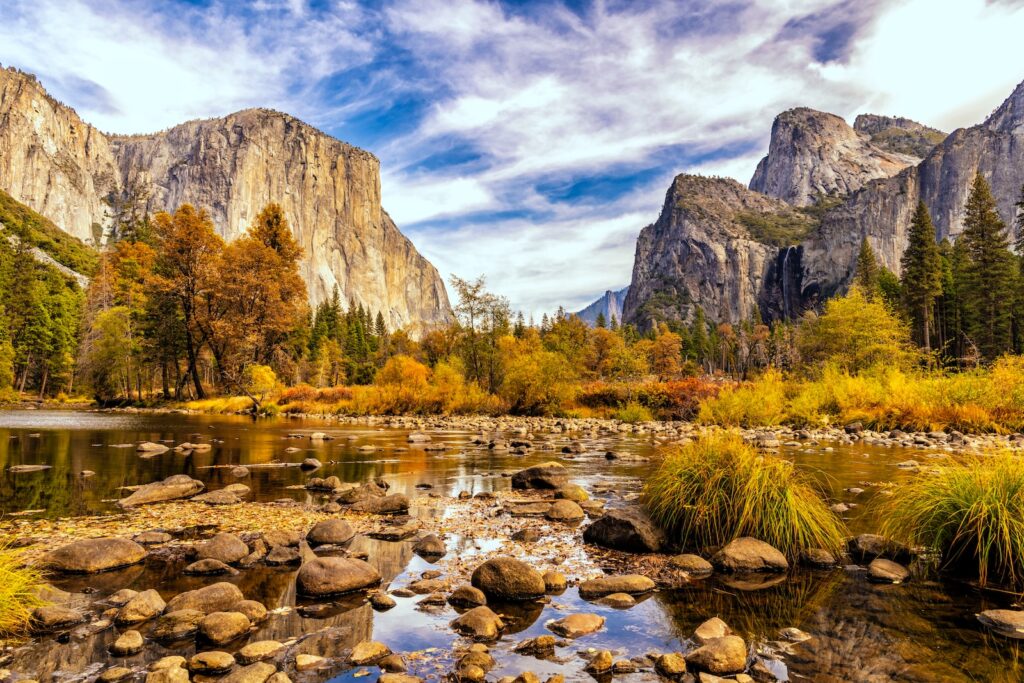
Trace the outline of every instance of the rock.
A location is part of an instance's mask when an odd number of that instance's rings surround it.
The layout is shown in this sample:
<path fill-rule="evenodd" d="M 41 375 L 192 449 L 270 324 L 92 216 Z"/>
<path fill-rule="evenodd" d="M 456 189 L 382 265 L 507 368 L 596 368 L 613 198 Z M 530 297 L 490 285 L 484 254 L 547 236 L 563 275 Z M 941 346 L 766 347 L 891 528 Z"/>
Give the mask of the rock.
<path fill-rule="evenodd" d="M 303 460 L 300 464 L 301 469 L 308 470 L 314 470 L 322 467 L 322 463 L 316 458 L 310 457 Z M 323 440 L 325 435 L 322 433 L 315 433 L 310 436 L 311 440 Z"/>
<path fill-rule="evenodd" d="M 148 455 L 157 455 L 168 451 L 169 447 L 163 444 L 151 442 L 143 442 L 137 445 L 136 451 L 140 453 L 144 453 Z"/>
<path fill-rule="evenodd" d="M 146 675 L 145 683 L 189 683 L 189 676 L 188 671 L 178 665 L 171 667 L 166 667 L 152 671 Z"/>
<path fill-rule="evenodd" d="M 237 612 L 211 612 L 200 622 L 199 633 L 210 642 L 214 644 L 225 644 L 248 632 L 251 627 L 250 621 L 244 614 Z"/>
<path fill-rule="evenodd" d="M 463 663 L 459 662 L 455 676 L 458 683 L 483 683 L 486 677 L 486 672 L 480 667 L 471 663 Z"/>
<path fill-rule="evenodd" d="M 369 497 L 357 502 L 352 505 L 352 509 L 356 511 L 366 512 L 376 514 L 393 514 L 404 513 L 408 511 L 410 504 L 408 497 L 403 494 L 393 494 L 381 497 Z"/>
<path fill-rule="evenodd" d="M 349 523 L 343 519 L 338 518 L 323 520 L 312 527 L 306 536 L 306 540 L 313 546 L 329 544 L 340 545 L 344 544 L 351 540 L 356 534 Z"/>
<path fill-rule="evenodd" d="M 264 559 L 265 563 L 270 566 L 277 566 L 293 564 L 299 564 L 301 561 L 301 556 L 299 552 L 296 548 L 284 546 L 273 546 Z"/>
<path fill-rule="evenodd" d="M 585 667 L 585 671 L 592 674 L 602 674 L 611 671 L 613 664 L 613 657 L 610 651 L 604 650 L 597 652 L 590 660 Z"/>
<path fill-rule="evenodd" d="M 512 475 L 512 487 L 516 489 L 558 489 L 568 484 L 568 473 L 565 467 L 557 462 L 550 461 L 545 463 L 524 469 Z"/>
<path fill-rule="evenodd" d="M 223 489 L 196 496 L 191 501 L 199 502 L 214 506 L 227 505 L 234 505 L 242 502 L 240 498 L 233 492 Z"/>
<path fill-rule="evenodd" d="M 683 554 L 672 557 L 668 563 L 670 567 L 684 571 L 692 575 L 705 575 L 713 572 L 713 565 L 702 557 L 694 554 Z"/>
<path fill-rule="evenodd" d="M 541 658 L 548 658 L 553 656 L 555 652 L 556 640 L 554 636 L 546 635 L 542 635 L 522 641 L 515 646 L 514 651 L 520 654 Z"/>
<path fill-rule="evenodd" d="M 244 466 L 235 466 L 230 471 L 231 476 L 238 478 L 244 478 L 249 476 L 250 472 L 248 468 Z"/>
<path fill-rule="evenodd" d="M 30 628 L 35 633 L 48 633 L 66 629 L 85 622 L 85 616 L 73 609 L 54 605 L 46 605 L 34 609 L 30 618 Z"/>
<path fill-rule="evenodd" d="M 643 594 L 654 590 L 656 584 L 650 579 L 641 575 L 616 575 L 592 579 L 582 582 L 579 587 L 579 593 L 582 598 L 588 600 L 600 598 L 615 593 L 625 593 L 631 595 Z"/>
<path fill-rule="evenodd" d="M 244 600 L 235 603 L 229 611 L 238 612 L 246 616 L 252 624 L 260 623 L 268 617 L 268 609 L 260 602 L 253 600 Z"/>
<path fill-rule="evenodd" d="M 481 590 L 470 585 L 462 585 L 457 588 L 449 595 L 447 599 L 450 604 L 461 607 L 472 607 L 486 605 L 486 596 Z"/>
<path fill-rule="evenodd" d="M 100 538 L 76 541 L 51 551 L 43 557 L 42 564 L 48 569 L 72 573 L 96 573 L 135 564 L 145 559 L 148 553 L 142 546 L 130 540 L 122 538 Z"/>
<path fill-rule="evenodd" d="M 301 531 L 295 530 L 272 530 L 263 532 L 262 537 L 266 545 L 271 548 L 276 546 L 287 547 L 297 547 L 303 539 L 303 535 Z"/>
<path fill-rule="evenodd" d="M 424 595 L 442 590 L 445 586 L 445 582 L 438 579 L 420 579 L 409 584 L 407 588 L 417 595 Z"/>
<path fill-rule="evenodd" d="M 107 598 L 106 603 L 119 607 L 121 607 L 133 598 L 138 595 L 138 591 L 130 589 L 121 589 Z"/>
<path fill-rule="evenodd" d="M 376 683 L 423 683 L 422 679 L 415 676 L 397 673 L 384 673 L 379 676 Z"/>
<path fill-rule="evenodd" d="M 663 676 L 672 679 L 676 679 L 682 677 L 687 671 L 685 658 L 680 653 L 667 653 L 659 656 L 655 661 L 655 668 L 658 673 Z"/>
<path fill-rule="evenodd" d="M 166 607 L 166 603 L 154 588 L 141 592 L 132 598 L 119 609 L 115 618 L 115 622 L 120 625 L 131 625 L 138 624 L 161 615 Z"/>
<path fill-rule="evenodd" d="M 295 656 L 295 666 L 297 671 L 302 672 L 314 670 L 324 666 L 326 661 L 324 657 L 303 653 L 301 653 Z"/>
<path fill-rule="evenodd" d="M 227 574 L 236 574 L 239 572 L 221 561 L 214 559 L 203 559 L 192 563 L 186 566 L 183 571 L 184 574 L 195 575 L 204 575 L 209 576 Z"/>
<path fill-rule="evenodd" d="M 284 650 L 284 646 L 280 642 L 273 640 L 263 640 L 250 643 L 241 648 L 235 655 L 235 658 L 239 664 L 246 665 L 273 658 Z"/>
<path fill-rule="evenodd" d="M 151 636 L 158 641 L 169 642 L 180 640 L 191 637 L 198 633 L 199 625 L 206 615 L 201 610 L 193 609 L 180 609 L 169 611 L 157 619 L 151 632 Z"/>
<path fill-rule="evenodd" d="M 471 582 L 473 586 L 483 591 L 488 597 L 500 600 L 517 601 L 535 599 L 545 594 L 545 583 L 541 574 L 528 564 L 509 557 L 499 557 L 487 561 L 478 566 L 473 572 Z"/>
<path fill-rule="evenodd" d="M 118 507 L 125 508 L 189 498 L 196 495 L 203 491 L 204 485 L 201 481 L 193 479 L 187 475 L 179 474 L 167 478 L 159 482 L 155 482 L 141 486 L 125 498 L 118 501 Z"/>
<path fill-rule="evenodd" d="M 333 475 L 326 478 L 320 478 L 316 477 L 310 478 L 306 484 L 305 488 L 312 490 L 332 491 L 336 491 L 343 488 L 343 484 L 338 477 Z"/>
<path fill-rule="evenodd" d="M 637 508 L 627 508 L 625 509 L 608 511 L 584 530 L 583 538 L 585 542 L 608 548 L 629 552 L 660 552 L 667 543 L 664 534 L 643 511 Z"/>
<path fill-rule="evenodd" d="M 375 641 L 360 641 L 353 649 L 349 659 L 349 663 L 355 666 L 364 666 L 373 664 L 391 654 L 391 649 L 382 643 Z"/>
<path fill-rule="evenodd" d="M 834 555 L 827 550 L 818 548 L 805 549 L 801 554 L 801 564 L 811 567 L 825 568 L 837 566 L 837 561 Z"/>
<path fill-rule="evenodd" d="M 567 582 L 565 575 L 556 571 L 548 571 L 542 575 L 545 585 L 545 592 L 551 594 L 557 594 L 566 590 Z"/>
<path fill-rule="evenodd" d="M 877 558 L 871 562 L 868 568 L 868 575 L 870 580 L 877 582 L 892 583 L 897 584 L 902 582 L 909 578 L 910 574 L 909 570 L 905 567 L 893 561 L 882 558 Z"/>
<path fill-rule="evenodd" d="M 136 630 L 127 630 L 117 638 L 110 648 L 111 653 L 116 656 L 131 656 L 141 652 L 144 646 L 144 639 L 140 632 Z"/>
<path fill-rule="evenodd" d="M 297 577 L 297 586 L 301 594 L 316 597 L 347 593 L 375 586 L 381 582 L 381 576 L 375 568 L 361 560 L 339 557 L 324 557 L 304 563 L 299 570 Z"/>
<path fill-rule="evenodd" d="M 190 658 L 188 662 L 188 666 L 189 670 L 195 673 L 206 674 L 218 674 L 223 673 L 233 668 L 236 662 L 235 658 L 229 653 L 221 651 L 206 651 L 197 653 Z"/>
<path fill-rule="evenodd" d="M 882 536 L 874 534 L 861 534 L 848 540 L 847 547 L 852 558 L 857 562 L 866 563 L 883 556 L 889 559 L 900 561 L 909 561 L 910 557 L 909 551 L 904 547 L 889 540 Z"/>
<path fill-rule="evenodd" d="M 550 506 L 545 515 L 546 518 L 552 521 L 567 522 L 572 522 L 579 521 L 585 518 L 585 512 L 577 503 L 570 500 L 562 499 L 558 499 Z"/>
<path fill-rule="evenodd" d="M 614 593 L 603 597 L 598 602 L 601 604 L 617 609 L 627 609 L 636 605 L 636 601 L 634 597 L 625 593 Z"/>
<path fill-rule="evenodd" d="M 524 528 L 512 534 L 511 540 L 526 543 L 535 543 L 539 542 L 541 538 L 541 534 L 533 528 Z"/>
<path fill-rule="evenodd" d="M 403 658 L 399 655 L 395 654 L 386 656 L 377 662 L 377 666 L 384 672 L 397 673 L 401 673 L 407 671 L 407 666 Z"/>
<path fill-rule="evenodd" d="M 589 500 L 589 494 L 581 486 L 574 484 L 566 484 L 555 491 L 555 498 L 569 500 L 579 503 Z"/>
<path fill-rule="evenodd" d="M 786 641 L 795 643 L 804 642 L 811 639 L 812 636 L 801 630 L 794 627 L 787 627 L 780 630 L 779 633 L 780 637 Z"/>
<path fill-rule="evenodd" d="M 700 644 L 705 644 L 714 639 L 732 635 L 732 631 L 724 621 L 717 617 L 712 617 L 701 624 L 694 630 L 694 639 Z"/>
<path fill-rule="evenodd" d="M 173 537 L 168 533 L 157 531 L 146 531 L 133 536 L 132 540 L 142 545 L 155 545 L 167 543 L 173 540 Z"/>
<path fill-rule="evenodd" d="M 447 551 L 444 541 L 434 534 L 428 534 L 416 542 L 413 547 L 413 552 L 420 556 L 431 557 L 441 557 L 445 555 Z"/>
<path fill-rule="evenodd" d="M 486 606 L 478 606 L 469 610 L 451 622 L 451 626 L 460 634 L 476 640 L 496 640 L 505 626 L 501 618 Z"/>
<path fill-rule="evenodd" d="M 985 626 L 998 632 L 1018 638 L 1024 637 L 1024 610 L 995 609 L 993 610 L 987 610 L 977 614 L 978 620 Z"/>
<path fill-rule="evenodd" d="M 219 533 L 198 547 L 197 556 L 199 560 L 212 559 L 231 564 L 238 562 L 249 554 L 249 547 L 235 535 L 228 533 Z"/>
<path fill-rule="evenodd" d="M 770 545 L 752 537 L 743 537 L 731 541 L 712 558 L 712 563 L 717 570 L 728 572 L 779 572 L 788 570 L 789 564 L 785 556 L 775 548 Z"/>
<path fill-rule="evenodd" d="M 407 443 L 425 443 L 433 441 L 429 434 L 415 432 L 411 433 L 407 436 Z"/>
<path fill-rule="evenodd" d="M 117 683 L 126 679 L 134 674 L 133 670 L 125 667 L 114 666 L 107 669 L 96 679 L 100 683 Z"/>
<path fill-rule="evenodd" d="M 547 624 L 547 628 L 564 637 L 574 639 L 593 633 L 601 629 L 606 619 L 595 614 L 583 613 L 581 614 L 572 614 Z"/>
<path fill-rule="evenodd" d="M 168 613 L 184 609 L 198 610 L 206 614 L 219 611 L 226 611 L 245 598 L 235 584 L 224 582 L 219 582 L 214 584 L 180 594 L 168 601 L 166 611 Z"/>
<path fill-rule="evenodd" d="M 257 663 L 242 667 L 237 667 L 230 673 L 219 679 L 218 683 L 264 683 L 276 673 L 276 668 L 273 664 L 266 662 L 257 662 Z"/>
<path fill-rule="evenodd" d="M 396 601 L 390 596 L 384 593 L 374 593 L 370 596 L 369 600 L 373 609 L 381 612 L 389 610 L 396 606 Z"/>
<path fill-rule="evenodd" d="M 727 675 L 741 672 L 746 668 L 746 664 L 748 652 L 746 644 L 743 639 L 737 636 L 728 635 L 720 638 L 711 639 L 685 656 L 686 663 L 690 667 L 716 675 Z"/>

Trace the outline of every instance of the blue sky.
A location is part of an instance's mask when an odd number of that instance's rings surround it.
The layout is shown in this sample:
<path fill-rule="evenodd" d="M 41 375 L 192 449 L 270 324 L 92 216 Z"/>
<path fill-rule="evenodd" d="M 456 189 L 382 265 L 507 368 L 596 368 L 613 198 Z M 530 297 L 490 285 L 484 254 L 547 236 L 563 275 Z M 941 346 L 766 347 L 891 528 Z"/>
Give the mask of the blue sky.
<path fill-rule="evenodd" d="M 534 313 L 581 307 L 607 288 L 617 289 L 629 282 L 636 234 L 656 218 L 670 179 L 680 171 L 727 175 L 746 183 L 767 146 L 772 119 L 780 110 L 807 105 L 849 118 L 863 112 L 904 115 L 947 130 L 979 122 L 1024 78 L 1024 2 L 1017 0 L 766 0 L 646 2 L 417 0 L 385 2 L 294 0 L 148 2 L 144 0 L 0 0 L 0 62 L 36 73 L 49 90 L 103 130 L 121 133 L 155 131 L 192 118 L 222 115 L 245 107 L 266 106 L 286 111 L 380 157 L 385 208 L 445 277 L 486 275 L 492 289 L 509 297 L 515 307 Z"/>

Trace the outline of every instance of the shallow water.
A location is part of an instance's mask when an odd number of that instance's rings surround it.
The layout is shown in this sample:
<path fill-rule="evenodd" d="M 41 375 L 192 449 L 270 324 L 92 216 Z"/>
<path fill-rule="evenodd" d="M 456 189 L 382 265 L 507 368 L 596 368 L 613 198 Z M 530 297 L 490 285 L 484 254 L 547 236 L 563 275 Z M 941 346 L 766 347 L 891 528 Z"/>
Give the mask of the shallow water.
<path fill-rule="evenodd" d="M 584 602 L 573 587 L 549 603 L 503 607 L 512 626 L 491 650 L 499 663 L 488 680 L 529 670 L 538 674 L 563 673 L 569 680 L 589 680 L 578 652 L 591 648 L 613 650 L 619 659 L 691 647 L 687 637 L 702 620 L 718 615 L 762 653 L 780 657 L 771 666 L 782 679 L 822 681 L 1021 681 L 1021 657 L 1016 644 L 984 632 L 974 615 L 981 610 L 1012 605 L 1009 596 L 984 595 L 962 584 L 933 582 L 923 577 L 898 587 L 869 584 L 861 571 L 802 571 L 755 583 L 715 577 L 648 596 L 628 611 Z M 407 431 L 349 427 L 316 421 L 284 420 L 254 422 L 246 418 L 172 415 L 152 416 L 50 411 L 0 412 L 0 509 L 7 513 L 38 509 L 37 515 L 53 517 L 112 511 L 121 486 L 145 483 L 183 472 L 203 480 L 211 490 L 235 481 L 224 466 L 298 462 L 312 456 L 325 463 L 316 476 L 336 475 L 351 483 L 384 476 L 396 491 L 412 493 L 417 485 L 429 484 L 441 495 L 507 489 L 510 481 L 500 473 L 561 456 L 548 451 L 521 457 L 465 447 L 475 433 L 453 432 L 433 436 L 451 446 L 443 453 L 427 452 L 406 443 Z M 181 560 L 151 558 L 146 564 L 96 576 L 57 578 L 55 587 L 68 593 L 61 600 L 86 607 L 121 588 L 156 588 L 166 597 L 217 580 L 236 582 L 246 596 L 279 611 L 241 642 L 221 648 L 233 653 L 248 641 L 304 637 L 290 651 L 341 657 L 354 643 L 373 637 L 399 652 L 428 651 L 410 660 L 410 672 L 437 681 L 452 668 L 450 650 L 456 639 L 447 624 L 457 615 L 450 606 L 431 613 L 417 608 L 415 598 L 397 598 L 397 608 L 377 614 L 358 596 L 336 603 L 327 614 L 306 617 L 295 592 L 294 569 L 258 566 L 233 577 L 183 577 Z M 846 515 L 853 531 L 875 531 L 871 501 L 883 484 L 908 475 L 895 464 L 910 458 L 925 462 L 930 451 L 823 445 L 782 451 L 820 477 L 834 500 L 859 504 Z M 3 666 L 41 679 L 89 679 L 114 660 L 106 651 L 117 633 L 112 629 L 93 635 L 35 641 L 14 652 Z M 575 480 L 615 507 L 637 491 L 650 463 L 604 460 L 604 450 L 648 456 L 656 445 L 648 436 L 622 435 L 588 440 L 590 456 L 562 460 Z M 512 653 L 515 642 L 544 633 L 547 621 L 580 610 L 607 617 L 606 629 L 557 650 L 558 660 L 548 662 Z M 355 550 L 365 550 L 393 589 L 411 582 L 432 565 L 412 553 L 412 541 L 390 543 L 357 536 Z M 256 468 L 246 480 L 256 500 L 311 499 L 305 490 L 289 488 L 310 476 L 296 467 Z M 115 447 L 144 440 L 212 442 L 212 451 L 185 456 L 171 452 L 143 459 L 133 449 Z M 119 665 L 140 666 L 162 655 L 194 653 L 194 642 L 148 647 L 138 656 L 116 660 Z M 472 565 L 474 556 L 493 542 L 486 538 L 448 537 L 448 550 Z M 342 667 L 292 676 L 297 680 L 374 680 Z M 799 647 L 778 642 L 778 629 L 795 626 L 815 636 Z M 288 435 L 324 431 L 338 438 L 319 445 Z M 7 468 L 19 464 L 50 464 L 52 469 L 15 475 Z M 653 680 L 652 673 L 637 673 L 615 680 Z M 378 447 L 370 454 L 357 449 L 367 443 Z M 852 486 L 866 489 L 858 495 L 844 491 Z M 569 439 L 563 435 L 550 435 L 560 445 Z M 81 470 L 96 472 L 83 480 Z"/>

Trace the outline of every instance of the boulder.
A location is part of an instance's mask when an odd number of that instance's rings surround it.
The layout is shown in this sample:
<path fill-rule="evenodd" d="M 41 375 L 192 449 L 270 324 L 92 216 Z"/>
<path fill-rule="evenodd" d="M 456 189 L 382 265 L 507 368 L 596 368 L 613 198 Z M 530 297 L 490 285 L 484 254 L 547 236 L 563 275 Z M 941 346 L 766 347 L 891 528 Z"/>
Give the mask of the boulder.
<path fill-rule="evenodd" d="M 273 658 L 284 649 L 284 645 L 278 641 L 272 640 L 263 640 L 250 643 L 246 645 L 235 654 L 235 658 L 239 664 L 246 665 Z"/>
<path fill-rule="evenodd" d="M 512 487 L 518 489 L 560 489 L 568 484 L 568 472 L 564 466 L 556 462 L 550 461 L 542 464 L 527 468 L 513 474 L 512 479 Z"/>
<path fill-rule="evenodd" d="M 712 563 L 716 569 L 726 572 L 782 572 L 788 570 L 789 564 L 786 558 L 779 550 L 764 542 L 751 537 L 741 537 L 730 542 L 712 558 Z"/>
<path fill-rule="evenodd" d="M 127 630 L 118 637 L 110 647 L 112 655 L 125 657 L 134 655 L 142 651 L 144 644 L 144 639 L 140 632 L 136 630 Z"/>
<path fill-rule="evenodd" d="M 730 627 L 721 619 L 717 617 L 712 617 L 701 624 L 694 630 L 694 639 L 701 644 L 705 644 L 714 639 L 732 635 Z"/>
<path fill-rule="evenodd" d="M 242 667 L 237 667 L 227 675 L 219 679 L 217 683 L 265 683 L 273 676 L 277 673 L 276 666 L 268 662 L 257 662 L 257 663 Z"/>
<path fill-rule="evenodd" d="M 356 502 L 352 505 L 352 510 L 377 514 L 393 514 L 404 513 L 408 511 L 410 504 L 408 497 L 403 494 L 392 494 L 379 497 L 375 496 L 371 496 Z"/>
<path fill-rule="evenodd" d="M 588 600 L 600 598 L 615 593 L 625 593 L 631 595 L 636 595 L 653 591 L 656 585 L 650 578 L 640 575 L 617 575 L 613 576 L 606 576 L 588 580 L 580 584 L 579 593 L 582 598 Z"/>
<path fill-rule="evenodd" d="M 284 546 L 273 546 L 264 559 L 267 565 L 272 566 L 276 566 L 292 564 L 299 564 L 301 561 L 301 556 L 299 552 L 296 548 Z"/>
<path fill-rule="evenodd" d="M 499 557 L 487 561 L 478 566 L 472 574 L 471 583 L 489 597 L 500 600 L 517 601 L 534 599 L 545 595 L 545 583 L 541 574 L 531 566 L 521 561 L 507 557 Z"/>
<path fill-rule="evenodd" d="M 99 683 L 118 683 L 132 676 L 134 672 L 130 668 L 115 666 L 105 670 L 95 679 Z"/>
<path fill-rule="evenodd" d="M 568 484 L 556 490 L 555 494 L 555 498 L 569 500 L 579 503 L 589 500 L 589 494 L 581 486 L 574 484 Z"/>
<path fill-rule="evenodd" d="M 390 648 L 384 644 L 376 641 L 360 641 L 353 649 L 349 658 L 349 663 L 354 666 L 365 666 L 374 664 L 391 654 Z"/>
<path fill-rule="evenodd" d="M 166 607 L 166 603 L 157 591 L 152 588 L 141 592 L 132 598 L 119 609 L 115 617 L 115 622 L 119 625 L 131 625 L 138 624 L 161 615 Z"/>
<path fill-rule="evenodd" d="M 445 556 L 447 550 L 444 541 L 435 534 L 428 534 L 416 542 L 413 547 L 413 552 L 420 556 L 433 558 Z"/>
<path fill-rule="evenodd" d="M 486 604 L 486 596 L 481 590 L 470 585 L 462 585 L 457 588 L 448 596 L 447 601 L 454 606 L 463 607 L 474 607 Z"/>
<path fill-rule="evenodd" d="M 204 617 L 199 626 L 199 632 L 207 641 L 218 645 L 232 641 L 249 631 L 251 624 L 248 618 L 240 612 L 228 611 L 224 612 L 213 612 Z"/>
<path fill-rule="evenodd" d="M 581 614 L 572 614 L 557 620 L 548 623 L 547 628 L 559 635 L 572 639 L 593 633 L 601 629 L 606 619 L 595 614 L 583 613 Z"/>
<path fill-rule="evenodd" d="M 567 587 L 567 579 L 563 573 L 555 571 L 548 571 L 542 575 L 545 585 L 545 592 L 551 594 L 556 594 L 565 591 Z"/>
<path fill-rule="evenodd" d="M 684 659 L 689 667 L 718 676 L 738 673 L 745 670 L 748 652 L 746 644 L 743 639 L 737 636 L 730 635 L 709 640 L 703 645 L 687 654 Z"/>
<path fill-rule="evenodd" d="M 541 658 L 551 658 L 555 653 L 556 640 L 554 636 L 547 635 L 543 635 L 522 641 L 514 647 L 514 651 L 519 654 Z"/>
<path fill-rule="evenodd" d="M 196 557 L 200 560 L 211 559 L 230 564 L 238 562 L 249 554 L 249 547 L 234 534 L 226 533 L 220 533 L 199 546 Z"/>
<path fill-rule="evenodd" d="M 1024 638 L 1024 610 L 996 609 L 981 612 L 977 616 L 978 620 L 985 626 L 1003 634 L 1019 638 Z"/>
<path fill-rule="evenodd" d="M 173 537 L 168 533 L 157 531 L 145 531 L 133 536 L 132 540 L 142 545 L 156 545 L 166 543 L 172 541 Z"/>
<path fill-rule="evenodd" d="M 451 622 L 451 626 L 460 634 L 476 640 L 496 640 L 505 626 L 501 618 L 486 606 L 479 606 L 469 610 Z"/>
<path fill-rule="evenodd" d="M 124 508 L 188 498 L 196 495 L 205 489 L 202 481 L 196 480 L 185 474 L 179 474 L 167 478 L 159 482 L 155 482 L 141 486 L 125 498 L 118 501 L 118 506 Z"/>
<path fill-rule="evenodd" d="M 139 443 L 135 451 L 148 455 L 157 455 L 168 451 L 169 447 L 163 444 L 148 442 Z"/>
<path fill-rule="evenodd" d="M 207 614 L 219 611 L 225 611 L 245 599 L 238 587 L 228 582 L 219 582 L 201 588 L 179 594 L 167 602 L 166 612 L 170 613 L 179 610 L 197 610 Z"/>
<path fill-rule="evenodd" d="M 579 521 L 585 518 L 585 512 L 576 502 L 565 499 L 558 499 L 549 507 L 544 516 L 549 520 L 563 522 L 574 522 Z"/>
<path fill-rule="evenodd" d="M 268 617 L 268 610 L 262 603 L 255 600 L 242 600 L 232 606 L 230 611 L 242 613 L 249 619 L 251 623 L 255 624 L 262 621 Z"/>
<path fill-rule="evenodd" d="M 655 661 L 655 669 L 660 675 L 670 679 L 674 679 L 681 678 L 687 671 L 685 658 L 680 653 L 670 653 L 659 656 Z"/>
<path fill-rule="evenodd" d="M 239 572 L 223 562 L 219 560 L 209 558 L 196 561 L 186 566 L 183 571 L 184 574 L 193 575 L 208 576 L 226 574 L 236 574 Z"/>
<path fill-rule="evenodd" d="M 79 612 L 69 608 L 53 605 L 48 605 L 35 608 L 30 618 L 30 625 L 32 632 L 40 634 L 63 630 L 85 622 L 85 617 Z"/>
<path fill-rule="evenodd" d="M 713 573 L 713 565 L 702 557 L 694 554 L 682 554 L 672 557 L 669 561 L 668 565 L 674 569 L 682 570 L 692 575 L 703 575 Z"/>
<path fill-rule="evenodd" d="M 316 597 L 347 593 L 375 586 L 381 582 L 381 576 L 375 568 L 362 560 L 340 557 L 323 557 L 304 563 L 299 570 L 297 577 L 297 586 L 301 594 Z"/>
<path fill-rule="evenodd" d="M 192 637 L 198 632 L 199 625 L 206 615 L 202 611 L 195 609 L 180 609 L 166 613 L 157 619 L 150 634 L 156 640 L 163 642 L 171 642 Z"/>
<path fill-rule="evenodd" d="M 128 539 L 120 538 L 100 538 L 76 541 L 58 548 L 43 557 L 43 565 L 49 569 L 72 573 L 95 573 L 135 564 L 145 559 L 148 553 L 142 546 Z"/>
<path fill-rule="evenodd" d="M 293 547 L 298 546 L 303 539 L 303 535 L 301 531 L 295 530 L 271 530 L 263 533 L 262 536 L 265 543 L 268 547 L 272 548 L 276 546 Z"/>
<path fill-rule="evenodd" d="M 310 457 L 303 460 L 300 465 L 301 469 L 308 470 L 314 470 L 319 468 L 323 465 L 317 458 Z"/>
<path fill-rule="evenodd" d="M 387 611 L 395 607 L 398 603 L 392 597 L 384 593 L 376 592 L 370 595 L 369 602 L 374 610 L 382 612 Z"/>
<path fill-rule="evenodd" d="M 893 561 L 882 558 L 877 558 L 868 565 L 868 576 L 871 581 L 882 583 L 892 583 L 897 584 L 902 582 L 909 578 L 910 574 L 909 570 L 905 567 Z"/>
<path fill-rule="evenodd" d="M 650 552 L 660 552 L 667 544 L 665 535 L 639 507 L 608 511 L 584 530 L 583 538 L 585 542 L 620 551 L 645 553 Z"/>
<path fill-rule="evenodd" d="M 624 593 L 614 593 L 603 597 L 598 602 L 603 605 L 617 609 L 627 609 L 636 605 L 636 599 L 631 595 Z"/>
<path fill-rule="evenodd" d="M 811 548 L 804 550 L 801 554 L 800 563 L 808 567 L 825 568 L 833 567 L 837 565 L 837 561 L 834 555 L 830 551 L 819 548 Z"/>
<path fill-rule="evenodd" d="M 337 518 L 322 521 L 313 526 L 307 534 L 305 539 L 313 546 L 331 544 L 344 544 L 351 540 L 356 534 L 349 523 L 343 519 Z"/>
<path fill-rule="evenodd" d="M 183 668 L 178 665 L 173 667 L 167 667 L 151 671 L 146 676 L 145 683 L 189 683 L 189 673 Z"/>
<path fill-rule="evenodd" d="M 199 502 L 214 506 L 227 505 L 234 505 L 243 502 L 234 492 L 226 489 L 219 490 L 195 496 L 191 501 Z"/>
<path fill-rule="evenodd" d="M 197 653 L 190 658 L 188 662 L 188 669 L 194 673 L 203 674 L 218 674 L 223 673 L 229 670 L 235 665 L 236 661 L 232 655 L 226 652 L 220 651 L 207 651 Z"/>
<path fill-rule="evenodd" d="M 862 534 L 848 539 L 847 546 L 849 554 L 856 562 L 867 563 L 879 557 L 883 557 L 902 562 L 909 562 L 911 558 L 909 551 L 906 547 L 896 543 L 882 536 L 874 534 Z"/>

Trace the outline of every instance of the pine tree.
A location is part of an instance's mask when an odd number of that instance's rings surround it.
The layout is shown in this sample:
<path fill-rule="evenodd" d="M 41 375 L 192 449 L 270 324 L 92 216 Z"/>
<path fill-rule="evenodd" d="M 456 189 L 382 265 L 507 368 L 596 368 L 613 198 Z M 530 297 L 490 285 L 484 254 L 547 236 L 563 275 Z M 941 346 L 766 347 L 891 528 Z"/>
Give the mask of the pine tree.
<path fill-rule="evenodd" d="M 879 277 L 879 266 L 874 251 L 865 236 L 861 242 L 856 262 L 854 277 L 854 282 L 869 300 L 880 294 Z"/>
<path fill-rule="evenodd" d="M 612 313 L 611 320 L 611 324 L 610 329 L 616 332 L 619 328 L 619 322 L 616 315 Z"/>
<path fill-rule="evenodd" d="M 606 323 L 606 319 L 603 312 L 599 312 L 596 318 L 595 326 L 599 328 L 606 328 L 607 324 Z"/>
<path fill-rule="evenodd" d="M 965 209 L 964 229 L 961 238 L 964 242 L 967 258 L 963 296 L 968 333 L 984 358 L 991 359 L 1009 350 L 1012 344 L 1012 318 L 1016 280 L 1016 270 L 1013 256 L 1010 251 L 1006 228 L 997 211 L 995 200 L 984 177 L 979 172 L 975 179 Z"/>
<path fill-rule="evenodd" d="M 936 300 L 942 293 L 942 263 L 935 237 L 934 227 L 925 203 L 920 201 L 911 224 L 908 239 L 908 246 L 901 259 L 902 275 L 902 291 L 905 304 L 915 324 L 915 328 L 920 334 L 920 343 L 928 354 L 931 350 L 931 339 L 933 315 L 933 308 Z"/>

